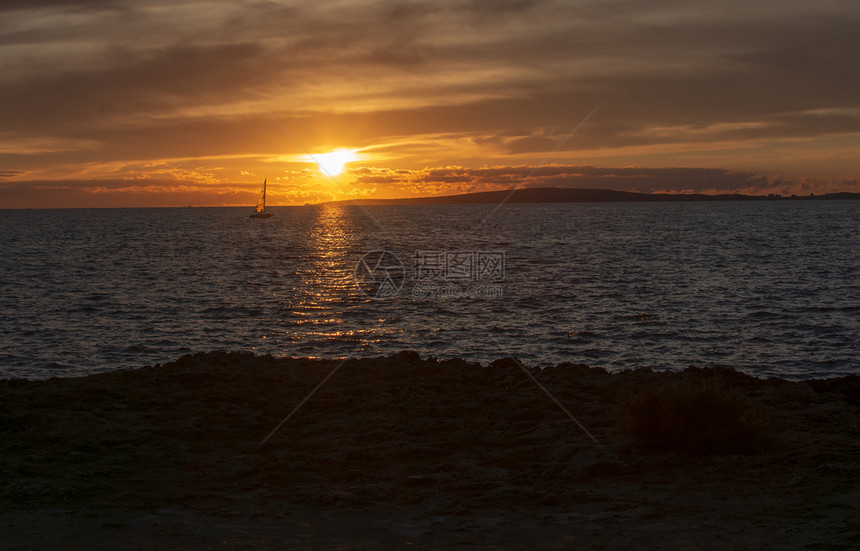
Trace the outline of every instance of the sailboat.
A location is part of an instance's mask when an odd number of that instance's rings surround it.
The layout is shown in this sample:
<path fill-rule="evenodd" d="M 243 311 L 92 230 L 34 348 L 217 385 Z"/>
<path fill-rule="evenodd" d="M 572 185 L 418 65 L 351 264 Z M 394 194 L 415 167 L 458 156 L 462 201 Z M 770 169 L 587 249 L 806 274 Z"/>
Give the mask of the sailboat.
<path fill-rule="evenodd" d="M 257 204 L 256 208 L 254 213 L 250 215 L 250 218 L 266 219 L 274 217 L 271 213 L 266 213 L 265 210 L 266 188 L 266 178 L 264 181 Z"/>

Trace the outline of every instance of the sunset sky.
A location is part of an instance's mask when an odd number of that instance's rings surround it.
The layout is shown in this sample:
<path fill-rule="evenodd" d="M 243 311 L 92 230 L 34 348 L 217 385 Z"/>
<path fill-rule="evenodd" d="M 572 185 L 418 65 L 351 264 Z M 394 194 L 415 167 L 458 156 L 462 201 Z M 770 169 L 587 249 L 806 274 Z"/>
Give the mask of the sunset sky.
<path fill-rule="evenodd" d="M 383 198 L 461 193 L 540 185 L 650 191 L 821 193 L 836 190 L 860 192 L 860 3 L 848 1 L 554 0 L 323 1 L 313 2 L 237 1 L 3 0 L 0 15 L 0 208 L 109 206 L 253 205 L 262 179 L 268 178 L 270 204 L 283 205 L 365 196 Z M 338 149 L 355 151 L 335 183 L 308 157 Z"/>

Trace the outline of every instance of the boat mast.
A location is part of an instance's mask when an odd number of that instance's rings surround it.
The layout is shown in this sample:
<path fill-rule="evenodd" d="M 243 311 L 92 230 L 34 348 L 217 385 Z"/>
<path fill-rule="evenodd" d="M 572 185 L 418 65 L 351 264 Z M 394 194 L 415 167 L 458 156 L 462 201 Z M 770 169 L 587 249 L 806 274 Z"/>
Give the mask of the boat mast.
<path fill-rule="evenodd" d="M 265 212 L 265 203 L 266 195 L 267 179 L 264 180 L 256 206 L 254 214 L 249 215 L 253 218 L 272 218 L 273 215 Z"/>

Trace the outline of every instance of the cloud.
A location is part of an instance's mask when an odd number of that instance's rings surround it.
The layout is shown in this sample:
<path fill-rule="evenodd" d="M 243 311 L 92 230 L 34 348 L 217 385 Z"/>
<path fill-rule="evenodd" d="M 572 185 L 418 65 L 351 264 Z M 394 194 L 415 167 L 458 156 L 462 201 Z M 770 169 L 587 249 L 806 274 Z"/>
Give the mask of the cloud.
<path fill-rule="evenodd" d="M 20 176 L 24 174 L 24 172 L 20 171 L 0 171 L 0 181 L 6 180 L 12 178 Z"/>
<path fill-rule="evenodd" d="M 273 159 L 300 152 L 302 148 L 272 122 L 270 113 L 308 149 L 365 148 L 378 154 L 375 178 L 392 177 L 382 170 L 421 170 L 425 167 L 537 164 L 597 105 L 605 106 L 552 157 L 561 164 L 604 162 L 609 165 L 706 166 L 710 161 L 728 172 L 753 172 L 773 178 L 787 170 L 817 181 L 857 177 L 856 159 L 860 153 L 860 73 L 855 70 L 860 49 L 860 6 L 844 2 L 773 1 L 708 3 L 659 0 L 645 4 L 619 0 L 592 2 L 444 0 L 429 2 L 368 0 L 286 5 L 265 1 L 176 0 L 172 2 L 13 0 L 3 4 L 0 25 L 0 118 L 3 122 L 0 168 L 11 179 L 118 177 L 132 164 L 145 173 L 147 162 L 201 159 L 195 166 L 228 166 L 207 171 L 226 183 L 241 170 L 258 174 L 272 173 Z M 464 183 L 453 183 L 456 172 L 435 175 L 432 187 L 485 185 L 470 171 Z"/>
<path fill-rule="evenodd" d="M 748 172 L 705 168 L 645 168 L 637 167 L 609 168 L 584 165 L 548 165 L 535 171 L 533 166 L 504 166 L 473 168 L 452 166 L 417 169 L 394 169 L 362 167 L 347 170 L 339 179 L 347 194 L 334 184 L 321 185 L 318 171 L 307 168 L 288 171 L 269 180 L 268 192 L 271 205 L 315 203 L 359 197 L 389 198 L 446 195 L 527 187 L 558 187 L 670 193 L 737 193 L 760 195 L 771 193 L 807 195 L 811 193 L 822 194 L 839 191 L 860 192 L 860 179 L 824 180 L 801 179 L 796 181 L 778 177 L 767 177 Z M 259 189 L 259 181 L 241 183 L 220 181 L 205 171 L 164 166 L 156 168 L 152 173 L 118 178 L 43 180 L 4 180 L 4 174 L 0 173 L 0 204 L 5 208 L 42 207 L 40 208 L 217 205 L 254 205 Z"/>
<path fill-rule="evenodd" d="M 169 178 L 147 178 L 143 179 L 61 180 L 33 180 L 9 182 L 0 181 L 0 204 L 5 208 L 69 208 L 92 207 L 151 207 L 201 205 L 216 206 L 221 205 L 254 204 L 259 190 L 259 184 L 223 184 L 213 185 L 191 180 L 177 180 Z"/>
<path fill-rule="evenodd" d="M 109 7 L 121 3 L 113 0 L 5 0 L 0 6 L 0 11 L 6 11 L 25 10 L 30 11 L 40 9 L 56 8 L 79 9 L 87 9 Z"/>
<path fill-rule="evenodd" d="M 238 93 L 253 95 L 254 83 L 266 83 L 265 70 L 255 64 L 255 60 L 262 52 L 262 47 L 252 43 L 200 47 L 175 47 L 162 50 L 146 57 L 122 51 L 113 52 L 120 62 L 111 68 L 77 73 L 60 72 L 0 86 L 0 115 L 4 120 L 4 130 L 56 132 L 71 128 L 87 132 L 97 132 L 109 119 L 117 119 L 120 125 L 124 117 L 147 114 L 151 117 L 170 114 L 173 110 L 188 104 L 198 106 L 221 101 Z"/>
<path fill-rule="evenodd" d="M 476 168 L 458 167 L 445 167 L 409 170 L 372 169 L 365 167 L 347 171 L 357 184 L 378 186 L 379 197 L 442 195 L 527 187 L 553 187 L 620 190 L 647 193 L 741 193 L 748 194 L 829 192 L 841 190 L 857 191 L 860 180 L 830 181 L 790 181 L 780 177 L 767 177 L 748 172 L 708 168 L 644 168 L 638 167 L 612 168 L 572 165 L 549 165 L 536 170 L 531 166 L 507 166 Z"/>

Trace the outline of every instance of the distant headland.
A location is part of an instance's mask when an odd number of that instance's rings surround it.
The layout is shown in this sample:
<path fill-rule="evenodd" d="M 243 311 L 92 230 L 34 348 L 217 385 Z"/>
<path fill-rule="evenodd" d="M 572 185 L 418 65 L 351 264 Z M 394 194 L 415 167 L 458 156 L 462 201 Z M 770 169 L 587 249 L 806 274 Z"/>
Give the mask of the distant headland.
<path fill-rule="evenodd" d="M 841 192 L 818 195 L 812 194 L 803 196 L 774 194 L 764 195 L 722 194 L 715 195 L 697 194 L 643 193 L 601 189 L 536 187 L 508 190 L 470 193 L 455 195 L 409 198 L 385 199 L 360 198 L 355 200 L 335 201 L 325 204 L 400 205 L 453 204 L 512 203 L 557 203 L 580 202 L 667 202 L 690 201 L 758 201 L 781 200 L 860 200 L 860 193 Z"/>

